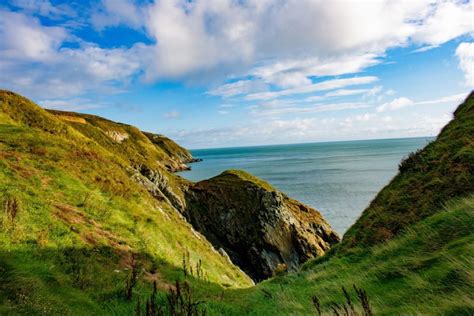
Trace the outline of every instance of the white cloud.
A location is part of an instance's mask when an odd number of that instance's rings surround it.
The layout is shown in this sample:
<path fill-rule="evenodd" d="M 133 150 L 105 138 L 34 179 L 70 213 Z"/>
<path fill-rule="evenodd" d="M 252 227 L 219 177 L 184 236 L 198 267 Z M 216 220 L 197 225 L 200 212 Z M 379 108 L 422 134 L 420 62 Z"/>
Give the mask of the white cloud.
<path fill-rule="evenodd" d="M 464 73 L 465 77 L 465 82 L 467 86 L 474 87 L 474 42 L 463 42 L 457 47 L 456 51 L 456 55 L 459 60 L 459 66 Z"/>
<path fill-rule="evenodd" d="M 385 103 L 378 107 L 377 108 L 377 112 L 392 111 L 397 110 L 401 108 L 409 106 L 414 104 L 414 102 L 413 101 L 409 99 L 404 97 L 400 97 L 393 100 L 389 102 Z"/>
<path fill-rule="evenodd" d="M 373 93 L 372 90 L 374 89 L 339 89 L 325 94 L 326 97 L 332 97 L 347 96 L 360 94 L 367 93 Z"/>
<path fill-rule="evenodd" d="M 67 6 L 54 5 L 48 0 L 11 0 L 21 11 L 13 12 L 0 8 L 0 84 L 32 96 L 71 97 L 90 91 L 110 92 L 121 91 L 137 78 L 150 81 L 172 79 L 215 85 L 225 79 L 234 81 L 210 90 L 210 94 L 225 97 L 246 96 L 246 100 L 266 100 L 286 96 L 341 88 L 340 92 L 329 92 L 326 97 L 349 92 L 343 87 L 374 82 L 376 78 L 371 76 L 330 80 L 320 83 L 317 77 L 356 74 L 371 66 L 384 62 L 385 54 L 388 49 L 414 43 L 421 47 L 436 46 L 459 36 L 473 32 L 472 15 L 472 3 L 464 1 L 405 0 L 401 1 L 382 0 L 378 1 L 339 1 L 285 0 L 273 1 L 251 0 L 242 1 L 228 0 L 187 1 L 181 0 L 140 1 L 136 0 L 100 0 L 100 7 L 91 9 L 92 15 L 88 21 L 99 30 L 111 26 L 125 25 L 145 33 L 153 43 L 147 46 L 140 43 L 126 47 L 107 49 L 73 36 L 67 28 L 45 26 L 30 14 L 54 18 L 74 15 Z M 457 54 L 468 81 L 472 84 L 469 62 L 465 62 L 469 52 L 460 47 Z M 75 42 L 74 48 L 63 48 L 65 41 Z"/>
<path fill-rule="evenodd" d="M 225 97 L 231 97 L 246 94 L 252 93 L 257 91 L 261 91 L 266 89 L 266 85 L 262 82 L 257 80 L 240 80 L 235 82 L 225 84 L 218 87 L 214 89 L 209 91 L 208 94 L 213 95 Z"/>
<path fill-rule="evenodd" d="M 345 103 L 321 104 L 303 107 L 299 107 L 289 104 L 289 106 L 279 107 L 258 106 L 253 108 L 251 112 L 254 116 L 277 116 L 285 114 L 303 114 L 329 112 L 348 110 L 361 109 L 370 107 L 370 105 L 363 103 L 352 103 L 348 102 Z"/>
<path fill-rule="evenodd" d="M 378 80 L 378 78 L 373 76 L 366 76 L 362 77 L 356 77 L 340 79 L 334 79 L 312 84 L 304 85 L 299 87 L 283 90 L 250 94 L 246 96 L 246 100 L 266 100 L 284 96 L 299 94 L 305 94 L 320 91 L 336 89 L 348 86 L 355 85 L 359 85 L 372 83 Z"/>
<path fill-rule="evenodd" d="M 64 99 L 46 100 L 42 100 L 38 102 L 41 106 L 48 109 L 68 111 L 80 111 L 93 109 L 105 107 L 109 106 L 109 104 L 101 102 L 95 102 L 89 99 L 81 98 L 73 98 L 71 99 Z"/>
<path fill-rule="evenodd" d="M 21 9 L 26 12 L 43 16 L 54 19 L 59 18 L 65 16 L 75 16 L 74 12 L 68 5 L 64 4 L 57 4 L 53 5 L 49 0 L 12 0 L 11 3 L 12 5 Z"/>
<path fill-rule="evenodd" d="M 438 45 L 426 45 L 424 46 L 423 46 L 412 51 L 411 53 L 420 53 L 428 51 L 433 49 L 439 47 Z"/>
<path fill-rule="evenodd" d="M 263 117 L 249 122 L 237 124 L 228 128 L 205 128 L 197 130 L 168 131 L 167 134 L 184 145 L 191 145 L 197 148 L 211 147 L 290 143 L 318 141 L 405 137 L 435 136 L 450 119 L 451 115 L 438 113 L 429 117 L 415 113 L 408 117 L 404 115 L 388 116 L 375 113 L 366 113 L 343 117 L 300 117 L 288 119 Z"/>
<path fill-rule="evenodd" d="M 424 105 L 435 104 L 448 103 L 452 103 L 455 105 L 461 104 L 460 103 L 467 97 L 467 93 L 458 93 L 460 94 L 456 94 L 443 97 L 436 99 L 421 101 L 414 103 L 416 105 Z"/>
<path fill-rule="evenodd" d="M 97 29 L 101 30 L 110 26 L 127 25 L 133 28 L 139 28 L 143 27 L 143 16 L 144 14 L 143 9 L 136 5 L 133 0 L 101 0 L 101 8 L 96 10 L 91 17 L 91 22 Z"/>
<path fill-rule="evenodd" d="M 441 1 L 436 3 L 431 9 L 428 15 L 420 25 L 416 29 L 413 39 L 418 42 L 426 44 L 430 46 L 437 46 L 464 34 L 474 32 L 473 13 L 473 3 L 461 1 Z"/>
<path fill-rule="evenodd" d="M 304 0 L 268 1 L 249 0 L 245 1 L 217 0 L 200 1 L 162 0 L 149 6 L 146 30 L 157 42 L 154 54 L 154 66 L 148 70 L 148 78 L 181 78 L 199 73 L 233 73 L 252 74 L 268 83 L 286 87 L 307 84 L 305 77 L 354 73 L 377 63 L 387 49 L 406 44 L 412 41 L 422 45 L 439 45 L 459 36 L 473 31 L 471 3 L 459 1 L 391 1 L 387 0 L 359 2 L 355 1 L 332 1 L 328 2 Z M 251 70 L 255 64 L 263 65 Z"/>
<path fill-rule="evenodd" d="M 144 45 L 137 44 L 130 48 L 121 48 L 107 49 L 101 48 L 95 44 L 81 42 L 78 48 L 70 48 L 62 47 L 63 42 L 73 38 L 64 27 L 47 27 L 40 24 L 39 20 L 25 14 L 0 10 L 0 73 L 0 85 L 5 88 L 11 89 L 35 98 L 71 98 L 91 91 L 98 92 L 114 92 L 121 91 L 142 69 L 140 57 L 146 48 Z"/>
<path fill-rule="evenodd" d="M 403 97 L 397 98 L 389 102 L 385 103 L 381 105 L 376 108 L 377 112 L 394 111 L 405 107 L 419 105 L 429 105 L 447 103 L 451 103 L 457 105 L 463 101 L 466 96 L 466 93 L 460 93 L 452 95 L 449 96 L 441 97 L 437 99 L 421 101 L 415 102 L 407 98 Z"/>
<path fill-rule="evenodd" d="M 297 59 L 269 62 L 264 66 L 257 67 L 251 71 L 254 76 L 261 79 L 270 84 L 274 84 L 284 88 L 297 86 L 309 83 L 308 76 L 334 76 L 344 74 L 356 73 L 367 67 L 374 65 L 380 62 L 376 54 L 364 54 L 359 56 L 349 55 L 340 56 L 339 58 L 329 57 L 324 59 L 318 58 L 309 58 Z"/>
<path fill-rule="evenodd" d="M 8 60 L 18 62 L 22 62 L 26 60 L 39 61 L 47 61 L 55 58 L 56 52 L 64 40 L 69 36 L 65 29 L 58 27 L 49 27 L 41 25 L 38 19 L 19 13 L 11 12 L 0 9 L 0 57 L 4 63 Z"/>

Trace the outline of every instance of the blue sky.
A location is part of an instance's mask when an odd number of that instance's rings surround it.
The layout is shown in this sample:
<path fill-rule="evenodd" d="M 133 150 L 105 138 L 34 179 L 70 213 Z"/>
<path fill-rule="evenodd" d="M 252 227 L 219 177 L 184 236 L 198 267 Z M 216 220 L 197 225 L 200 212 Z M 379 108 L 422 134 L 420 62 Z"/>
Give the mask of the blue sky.
<path fill-rule="evenodd" d="M 166 134 L 189 148 L 199 148 L 358 139 L 428 136 L 435 135 L 450 118 L 452 112 L 474 86 L 474 10 L 471 1 L 416 1 L 216 0 L 199 1 L 161 0 L 154 1 L 112 0 L 78 1 L 29 0 L 7 0 L 0 3 L 0 87 L 22 93 L 47 108 L 91 113 L 138 126 L 143 130 Z"/>

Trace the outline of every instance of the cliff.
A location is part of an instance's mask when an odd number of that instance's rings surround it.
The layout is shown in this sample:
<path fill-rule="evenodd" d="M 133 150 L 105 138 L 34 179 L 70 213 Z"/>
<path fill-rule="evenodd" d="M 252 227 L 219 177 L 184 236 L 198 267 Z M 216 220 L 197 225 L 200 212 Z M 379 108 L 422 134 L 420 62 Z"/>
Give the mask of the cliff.
<path fill-rule="evenodd" d="M 211 180 L 209 191 L 198 190 L 206 186 L 202 183 L 194 184 L 172 173 L 185 168 L 184 164 L 195 161 L 189 152 L 164 136 L 141 132 L 138 128 L 91 115 L 68 112 L 44 110 L 29 100 L 12 92 L 0 90 L 0 200 L 3 210 L 0 219 L 0 314 L 101 314 L 119 309 L 118 314 L 132 314 L 135 304 L 130 302 L 130 297 L 143 298 L 155 282 L 160 292 L 173 289 L 176 280 L 219 293 L 225 288 L 247 287 L 254 283 L 236 264 L 253 274 L 256 281 L 270 276 L 280 264 L 293 271 L 307 259 L 322 255 L 337 239 L 319 213 L 287 197 L 264 182 L 248 174 L 233 171 Z M 230 244 L 224 230 L 218 231 L 216 227 L 203 225 L 204 214 L 197 214 L 197 205 L 201 209 L 208 204 L 210 213 L 225 217 L 224 207 L 231 206 L 240 212 L 232 214 L 232 221 L 241 228 L 233 232 L 237 243 Z M 221 208 L 213 208 L 211 199 L 216 192 L 224 192 L 225 199 L 216 198 Z M 234 247 L 250 247 L 253 256 L 247 261 L 242 250 Z M 221 247 L 236 261 L 231 262 L 225 252 L 215 250 Z M 183 215 L 187 216 L 195 226 L 190 225 Z M 206 234 L 212 231 L 219 239 Z M 215 220 L 214 225 L 224 224 Z M 128 289 L 124 298 L 124 288 Z"/>
<path fill-rule="evenodd" d="M 297 273 L 275 278 L 259 284 L 253 290 L 232 292 L 224 301 L 214 300 L 214 311 L 224 310 L 228 315 L 349 315 L 474 315 L 473 299 L 474 283 L 472 276 L 474 255 L 474 92 L 455 111 L 451 121 L 442 129 L 437 138 L 422 149 L 410 155 L 399 164 L 399 172 L 378 194 L 362 215 L 343 237 L 341 242 L 333 247 L 325 256 L 309 260 Z"/>
<path fill-rule="evenodd" d="M 186 264 L 194 269 L 199 264 L 200 277 L 185 277 L 188 284 L 198 284 L 204 280 L 221 289 L 225 287 L 247 287 L 253 284 L 249 277 L 215 250 L 205 237 L 196 232 L 175 208 L 185 197 L 181 189 L 187 182 L 171 173 L 165 168 L 156 146 L 136 128 L 90 117 L 71 114 L 65 119 L 46 111 L 27 99 L 9 91 L 0 91 L 0 314 L 97 315 L 109 314 L 112 309 L 123 315 L 133 314 L 136 299 L 147 294 L 155 281 L 161 292 L 172 288 L 177 280 L 183 281 L 183 256 L 187 257 Z M 133 302 L 124 294 L 127 287 L 132 294 Z M 128 138 L 121 137 L 126 133 Z"/>
<path fill-rule="evenodd" d="M 205 235 L 217 248 L 222 249 L 229 255 L 232 261 L 240 267 L 255 280 L 259 281 L 271 277 L 277 271 L 281 270 L 296 271 L 300 265 L 309 259 L 322 255 L 333 245 L 338 242 L 339 238 L 319 212 L 294 200 L 289 198 L 262 180 L 242 171 L 229 170 L 211 179 L 199 182 L 191 186 L 186 195 L 187 205 L 185 215 L 195 228 Z"/>

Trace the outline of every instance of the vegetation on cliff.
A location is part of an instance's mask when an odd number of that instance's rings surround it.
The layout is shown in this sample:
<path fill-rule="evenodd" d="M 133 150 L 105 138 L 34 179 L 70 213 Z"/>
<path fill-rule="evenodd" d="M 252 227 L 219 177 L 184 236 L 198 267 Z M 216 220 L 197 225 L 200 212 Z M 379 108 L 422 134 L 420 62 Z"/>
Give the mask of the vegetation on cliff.
<path fill-rule="evenodd" d="M 455 111 L 453 120 L 444 128 L 436 139 L 418 152 L 410 154 L 399 166 L 400 173 L 380 192 L 363 213 L 359 220 L 351 227 L 345 235 L 338 251 L 345 251 L 355 247 L 365 247 L 391 239 L 405 228 L 441 210 L 443 205 L 452 198 L 466 196 L 474 192 L 474 91 L 467 98 Z"/>
<path fill-rule="evenodd" d="M 472 315 L 474 311 L 473 297 L 474 283 L 472 276 L 474 257 L 474 195 L 461 199 L 454 199 L 432 216 L 428 217 L 413 225 L 391 240 L 362 251 L 338 257 L 334 256 L 315 259 L 306 263 L 299 272 L 282 277 L 277 277 L 263 282 L 252 288 L 226 291 L 223 300 L 217 297 L 207 305 L 213 307 L 208 314 L 217 315 L 318 315 L 312 300 L 314 296 L 319 297 L 322 315 L 335 315 L 331 308 L 333 301 L 340 305 L 346 301 L 341 288 L 349 289 L 353 302 L 358 301 L 352 289 L 353 285 L 366 290 L 373 315 Z M 357 308 L 360 315 L 364 315 L 359 304 Z M 339 315 L 345 315 L 342 310 Z"/>
<path fill-rule="evenodd" d="M 458 108 L 453 119 L 433 143 L 401 162 L 399 174 L 378 195 L 357 222 L 328 255 L 307 261 L 299 271 L 274 270 L 278 276 L 252 286 L 251 280 L 188 224 L 177 210 L 188 216 L 190 211 L 198 217 L 200 212 L 212 212 L 194 223 L 198 228 L 203 219 L 218 222 L 224 208 L 259 212 L 261 202 L 268 199 L 273 210 L 297 211 L 296 222 L 311 222 L 316 212 L 304 212 L 300 204 L 279 193 L 269 184 L 244 172 L 232 170 L 208 181 L 193 184 L 173 174 L 168 161 L 187 158 L 183 151 L 158 135 L 144 134 L 133 127 L 82 114 L 45 111 L 28 100 L 11 92 L 0 91 L 0 314 L 95 315 L 158 315 L 158 311 L 167 314 L 179 308 L 195 314 L 205 312 L 209 315 L 275 315 L 331 313 L 331 309 L 347 300 L 346 293 L 355 303 L 357 291 L 340 291 L 355 286 L 366 291 L 371 310 L 376 314 L 427 314 L 470 315 L 474 313 L 473 255 L 474 207 L 473 171 L 474 161 L 474 94 Z M 239 217 L 229 223 L 240 226 Z M 353 306 L 361 312 L 361 306 Z"/>
<path fill-rule="evenodd" d="M 199 263 L 201 270 L 205 272 L 205 282 L 190 276 L 186 278 L 197 292 L 206 284 L 206 290 L 222 291 L 223 287 L 241 287 L 253 284 L 248 277 L 214 250 L 207 240 L 196 232 L 168 202 L 155 199 L 146 189 L 133 179 L 130 163 L 111 146 L 101 146 L 99 137 L 89 137 L 22 97 L 3 90 L 0 94 L 0 199 L 2 212 L 0 222 L 0 314 L 51 314 L 72 315 L 109 314 L 112 309 L 118 314 L 132 315 L 138 297 L 147 297 L 155 280 L 162 291 L 173 287 L 176 280 L 183 280 L 183 256 L 187 253 L 188 265 L 194 267 Z M 124 293 L 132 275 L 132 271 L 136 271 L 138 281 L 132 286 L 133 302 L 129 301 Z"/>

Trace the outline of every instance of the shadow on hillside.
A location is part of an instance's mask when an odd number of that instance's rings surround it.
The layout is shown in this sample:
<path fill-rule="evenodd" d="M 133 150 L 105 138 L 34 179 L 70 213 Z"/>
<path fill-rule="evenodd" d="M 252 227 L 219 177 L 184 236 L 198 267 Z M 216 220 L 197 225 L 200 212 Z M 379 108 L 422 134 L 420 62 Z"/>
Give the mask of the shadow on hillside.
<path fill-rule="evenodd" d="M 224 290 L 223 286 L 207 281 L 198 271 L 191 271 L 171 265 L 164 261 L 158 261 L 147 254 L 118 250 L 110 247 L 45 249 L 40 249 L 35 245 L 31 245 L 29 249 L 13 251 L 0 250 L 0 315 L 8 314 L 89 315 L 100 315 L 104 314 L 129 315 L 137 314 L 138 305 L 142 311 L 140 314 L 145 315 L 145 309 L 151 308 L 150 302 L 152 297 L 156 308 L 169 308 L 170 299 L 174 299 L 176 304 L 184 302 L 195 304 L 196 308 L 209 297 L 218 297 Z M 201 303 L 195 300 L 195 296 L 200 298 Z"/>

